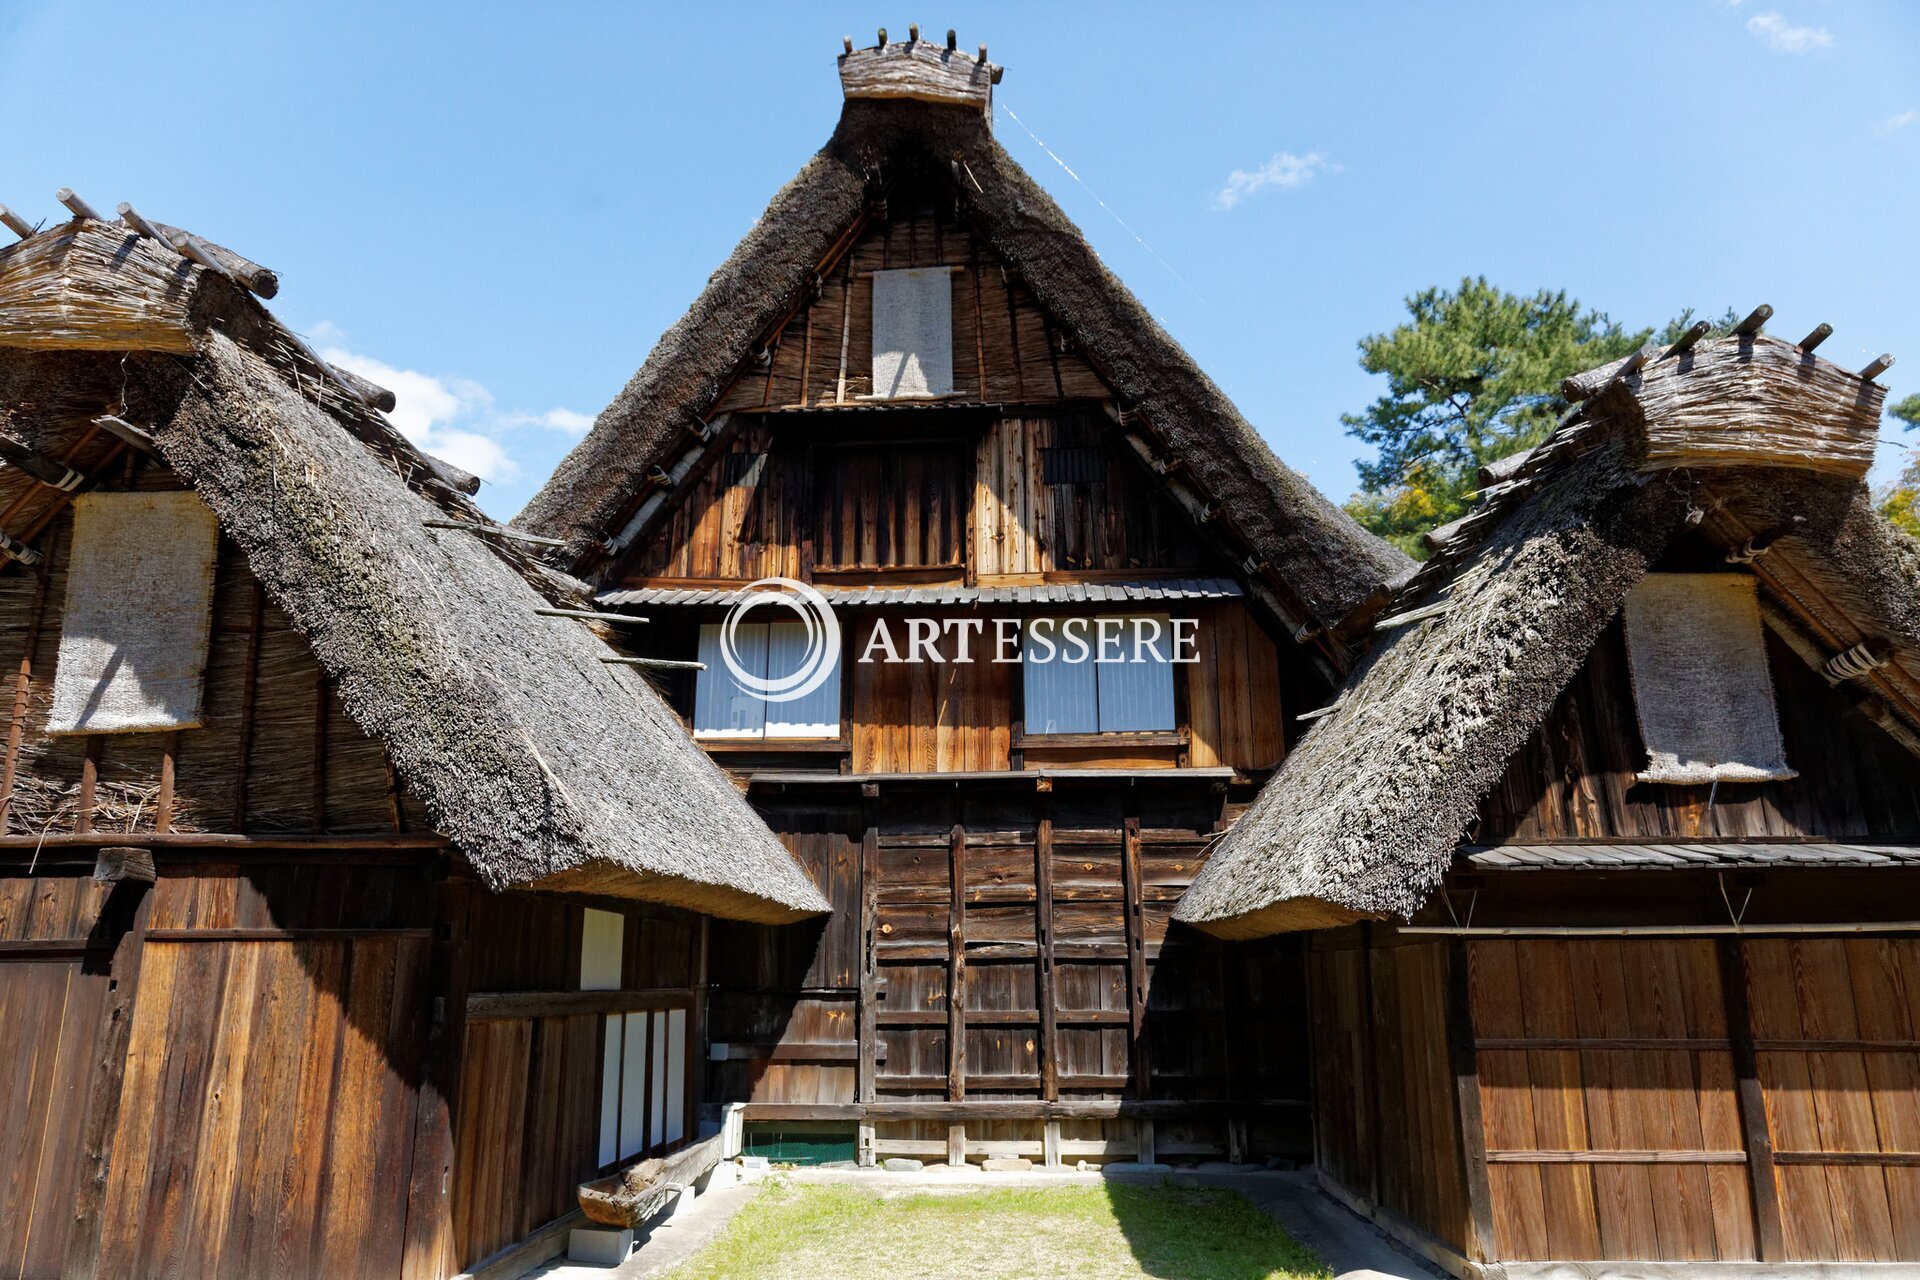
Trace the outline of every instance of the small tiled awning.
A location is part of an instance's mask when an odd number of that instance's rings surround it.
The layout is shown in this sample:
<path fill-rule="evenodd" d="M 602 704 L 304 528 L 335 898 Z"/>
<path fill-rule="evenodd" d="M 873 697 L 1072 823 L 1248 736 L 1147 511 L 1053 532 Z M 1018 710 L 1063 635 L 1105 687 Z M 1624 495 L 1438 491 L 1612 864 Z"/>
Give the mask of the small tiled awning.
<path fill-rule="evenodd" d="M 1700 869 L 1809 866 L 1920 867 L 1920 846 L 1875 844 L 1745 841 L 1644 844 L 1571 843 L 1565 844 L 1519 844 L 1467 847 L 1460 850 L 1459 861 L 1478 871 L 1544 870 Z"/>
<path fill-rule="evenodd" d="M 901 587 L 819 585 L 817 589 L 834 607 L 915 606 L 948 606 L 986 604 L 1069 604 L 1108 603 L 1149 604 L 1157 602 L 1240 598 L 1243 593 L 1237 581 L 1226 578 L 1194 578 L 972 587 L 956 584 Z M 735 588 L 682 588 L 667 586 L 617 589 L 598 593 L 598 603 L 606 608 L 732 606 L 745 593 Z"/>

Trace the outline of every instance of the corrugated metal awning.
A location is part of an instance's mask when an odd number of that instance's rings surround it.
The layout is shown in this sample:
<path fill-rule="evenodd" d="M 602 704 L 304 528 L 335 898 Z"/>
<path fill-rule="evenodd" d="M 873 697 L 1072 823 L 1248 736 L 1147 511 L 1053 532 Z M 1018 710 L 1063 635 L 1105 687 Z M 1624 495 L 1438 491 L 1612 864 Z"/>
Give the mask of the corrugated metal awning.
<path fill-rule="evenodd" d="M 944 606 L 986 604 L 1021 604 L 1151 603 L 1165 601 L 1240 598 L 1243 593 L 1237 581 L 1226 577 L 970 587 L 957 584 L 901 587 L 823 585 L 817 588 L 833 606 L 853 608 L 881 606 Z M 744 593 L 737 588 L 686 588 L 665 586 L 615 589 L 599 593 L 596 599 L 604 607 L 732 606 Z"/>
<path fill-rule="evenodd" d="M 1604 843 L 1518 844 L 1462 848 L 1459 859 L 1477 870 L 1555 870 L 1696 869 L 1815 866 L 1920 867 L 1920 846 L 1873 844 L 1747 841 L 1718 842 L 1622 844 Z"/>

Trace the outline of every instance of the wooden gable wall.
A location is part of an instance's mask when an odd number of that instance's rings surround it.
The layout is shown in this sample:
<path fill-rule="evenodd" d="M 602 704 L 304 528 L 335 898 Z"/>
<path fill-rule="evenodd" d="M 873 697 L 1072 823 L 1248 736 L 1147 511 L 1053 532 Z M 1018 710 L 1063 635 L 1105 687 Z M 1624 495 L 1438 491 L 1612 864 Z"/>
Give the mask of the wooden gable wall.
<path fill-rule="evenodd" d="M 41 836 L 95 832 L 370 833 L 427 830 L 424 811 L 397 786 L 383 749 L 349 718 L 305 639 L 268 599 L 236 546 L 222 538 L 217 565 L 202 727 L 174 732 L 51 736 L 44 732 L 61 631 L 71 514 L 56 517 L 41 545 L 47 552 L 44 574 L 15 567 L 0 576 L 0 661 L 12 676 L 3 706 L 7 732 L 0 800 L 6 834 Z M 157 464 L 140 474 L 140 488 L 179 488 L 178 479 Z"/>
<path fill-rule="evenodd" d="M 949 200 L 944 208 L 896 209 L 894 218 L 872 220 L 820 283 L 816 296 L 777 334 L 765 364 L 745 369 L 714 407 L 714 413 L 857 403 L 871 392 L 872 271 L 945 265 L 955 268 L 952 292 L 954 403 L 1027 403 L 1108 397 L 1109 391 L 1065 335 L 1036 303 L 1027 287 L 965 223 L 956 219 Z"/>
<path fill-rule="evenodd" d="M 1640 783 L 1634 777 L 1646 762 L 1633 707 L 1623 630 L 1618 621 L 1610 627 L 1543 723 L 1514 757 L 1502 779 L 1485 797 L 1473 843 L 1536 842 L 1560 838 L 1685 839 L 1761 836 L 1920 840 L 1920 762 L 1858 712 L 1769 631 L 1766 640 L 1788 763 L 1801 774 L 1796 780 L 1764 784 L 1722 784 L 1709 802 L 1709 788 Z"/>

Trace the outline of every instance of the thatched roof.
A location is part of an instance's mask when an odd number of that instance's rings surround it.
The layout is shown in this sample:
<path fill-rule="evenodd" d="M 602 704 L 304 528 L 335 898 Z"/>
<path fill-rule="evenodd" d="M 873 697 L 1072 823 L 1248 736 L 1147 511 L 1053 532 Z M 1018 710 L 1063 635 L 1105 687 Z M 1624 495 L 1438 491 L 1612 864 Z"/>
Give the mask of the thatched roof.
<path fill-rule="evenodd" d="M 1776 626 L 1789 628 L 1804 656 L 1818 662 L 1862 642 L 1894 659 L 1872 674 L 1868 709 L 1909 739 L 1920 714 L 1920 546 L 1876 515 L 1862 481 L 1884 394 L 1880 387 L 1774 338 L 1725 338 L 1602 384 L 1547 442 L 1496 482 L 1479 511 L 1441 540 L 1442 548 L 1390 605 L 1377 646 L 1350 675 L 1334 712 L 1319 722 L 1226 837 L 1177 909 L 1175 917 L 1230 937 L 1412 914 L 1442 878 L 1482 798 L 1551 707 L 1635 584 L 1679 530 L 1693 523 L 1730 550 L 1764 548 L 1751 563 Z"/>
<path fill-rule="evenodd" d="M 166 461 L 206 500 L 271 597 L 307 638 L 355 722 L 385 745 L 397 773 L 488 886 L 584 891 L 658 901 L 740 918 L 776 922 L 828 909 L 818 889 L 637 672 L 601 661 L 616 653 L 583 622 L 534 614 L 550 604 L 592 607 L 577 588 L 503 540 L 426 525 L 433 520 L 486 524 L 486 518 L 421 455 L 259 306 L 222 277 L 193 266 L 176 283 L 208 323 L 191 325 L 191 354 L 133 337 L 125 356 L 0 344 L 0 408 L 23 437 L 51 416 L 111 411 L 147 430 Z M 157 250 L 120 227 L 92 223 L 41 234 L 123 243 L 88 272 L 94 293 L 114 293 L 118 262 L 141 262 Z M 9 259 L 33 241 L 0 253 L 0 281 Z"/>
<path fill-rule="evenodd" d="M 981 107 L 899 99 L 849 98 L 832 138 L 779 193 L 682 319 L 663 336 L 645 363 L 518 518 L 520 527 L 565 541 L 564 563 L 577 568 L 635 507 L 650 469 L 668 457 L 690 422 L 705 415 L 751 353 L 793 309 L 814 275 L 879 191 L 897 174 L 922 174 L 951 187 L 964 213 L 1112 387 L 1125 410 L 1142 417 L 1244 541 L 1276 590 L 1293 601 L 1294 623 L 1302 633 L 1333 628 L 1409 565 L 1400 553 L 1370 534 L 1278 460 L 1241 413 L 1107 267 L 1064 213 L 996 141 Z"/>

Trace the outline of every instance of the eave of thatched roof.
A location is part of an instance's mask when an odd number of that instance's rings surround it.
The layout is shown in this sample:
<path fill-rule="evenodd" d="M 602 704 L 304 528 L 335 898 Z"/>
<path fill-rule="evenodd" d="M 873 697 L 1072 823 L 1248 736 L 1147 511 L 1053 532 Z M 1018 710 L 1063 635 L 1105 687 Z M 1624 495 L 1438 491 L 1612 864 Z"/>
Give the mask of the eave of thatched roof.
<path fill-rule="evenodd" d="M 208 503 L 275 603 L 304 634 L 355 722 L 384 745 L 399 776 L 489 887 L 579 891 L 657 901 L 741 919 L 778 922 L 829 909 L 816 886 L 637 672 L 602 661 L 616 654 L 589 626 L 533 612 L 566 597 L 567 583 L 498 540 L 426 525 L 430 519 L 485 523 L 485 518 L 382 418 L 315 370 L 305 349 L 258 305 L 216 278 L 193 285 L 218 295 L 207 329 L 194 329 L 191 355 L 0 350 L 0 397 L 26 421 L 53 403 L 76 408 L 76 387 L 109 359 L 117 412 L 147 429 L 166 460 Z"/>
<path fill-rule="evenodd" d="M 1347 680 L 1334 711 L 1319 721 L 1219 847 L 1176 909 L 1176 918 L 1230 937 L 1412 914 L 1441 880 L 1484 795 L 1549 711 L 1629 592 L 1679 529 L 1696 522 L 1731 550 L 1756 540 L 1768 548 L 1751 566 L 1785 626 L 1804 621 L 1822 638 L 1801 641 L 1811 662 L 1863 641 L 1891 652 L 1862 707 L 1913 746 L 1920 704 L 1920 546 L 1876 515 L 1861 479 L 1859 434 L 1871 435 L 1882 392 L 1852 375 L 1751 338 L 1709 344 L 1692 360 L 1609 385 L 1511 473 L 1481 510 L 1439 542 L 1442 548 L 1392 605 L 1380 640 Z M 1757 413 L 1775 438 L 1762 449 L 1749 433 Z"/>
<path fill-rule="evenodd" d="M 690 422 L 707 412 L 755 346 L 787 316 L 816 271 L 867 208 L 883 175 L 905 171 L 930 172 L 953 184 L 965 214 L 1093 363 L 1128 409 L 1142 414 L 1178 461 L 1216 501 L 1268 574 L 1296 603 L 1301 632 L 1332 629 L 1409 566 L 1402 554 L 1370 534 L 1279 461 L 1239 411 L 1105 265 L 1070 220 L 993 138 L 989 119 L 975 109 L 918 102 L 849 99 L 832 138 L 780 192 L 682 319 L 664 335 L 639 371 L 516 520 L 521 527 L 566 541 L 565 562 L 578 566 L 633 508 L 650 469 L 668 456 Z"/>

